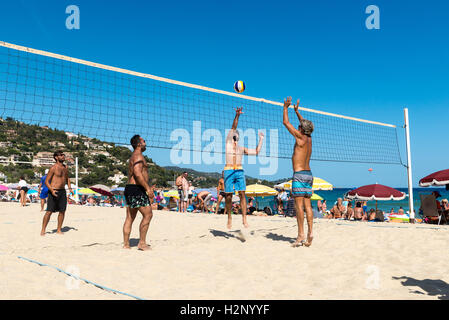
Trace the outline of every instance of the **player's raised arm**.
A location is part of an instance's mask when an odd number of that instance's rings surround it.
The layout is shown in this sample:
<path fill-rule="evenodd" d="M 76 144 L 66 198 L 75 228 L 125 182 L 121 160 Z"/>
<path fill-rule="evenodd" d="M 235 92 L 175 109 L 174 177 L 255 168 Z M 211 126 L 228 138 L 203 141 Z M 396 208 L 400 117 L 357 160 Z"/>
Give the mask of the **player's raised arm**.
<path fill-rule="evenodd" d="M 298 110 L 300 99 L 299 100 L 298 98 L 297 103 L 298 104 L 294 105 L 294 110 L 297 116 L 299 121 L 301 122 L 303 119 L 303 118 L 299 112 Z"/>
<path fill-rule="evenodd" d="M 234 109 L 236 110 L 236 114 L 232 125 L 232 129 L 235 130 L 236 130 L 236 129 L 238 125 L 239 116 L 243 113 L 242 108 L 241 106 L 240 108 Z"/>
<path fill-rule="evenodd" d="M 291 103 L 291 97 L 289 97 L 284 100 L 283 120 L 283 123 L 284 125 L 287 129 L 293 136 L 298 137 L 300 134 L 298 130 L 290 123 L 288 116 L 288 109 Z"/>
<path fill-rule="evenodd" d="M 226 138 L 226 142 L 230 140 L 238 134 L 237 129 L 239 117 L 243 112 L 242 111 L 242 107 L 235 109 L 236 113 L 231 129 L 228 134 Z"/>
<path fill-rule="evenodd" d="M 248 155 L 258 155 L 261 149 L 264 137 L 264 133 L 263 132 L 259 132 L 259 142 L 256 148 L 257 149 L 252 149 L 244 148 L 244 153 Z"/>

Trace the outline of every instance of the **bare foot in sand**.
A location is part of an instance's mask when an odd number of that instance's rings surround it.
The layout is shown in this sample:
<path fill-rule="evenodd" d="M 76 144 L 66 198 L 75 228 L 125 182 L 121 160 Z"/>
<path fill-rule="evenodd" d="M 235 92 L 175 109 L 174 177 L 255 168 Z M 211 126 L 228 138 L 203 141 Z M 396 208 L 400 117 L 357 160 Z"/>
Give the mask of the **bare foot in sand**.
<path fill-rule="evenodd" d="M 60 235 L 64 235 L 62 231 L 57 231 L 56 234 Z"/>
<path fill-rule="evenodd" d="M 151 250 L 151 247 L 149 245 L 145 244 L 143 245 L 139 244 L 137 247 L 138 247 L 138 250 L 145 251 Z"/>
<path fill-rule="evenodd" d="M 128 244 L 124 244 L 123 247 L 123 249 L 131 249 L 130 245 Z"/>
<path fill-rule="evenodd" d="M 41 231 L 40 235 L 43 236 L 45 236 L 46 232 L 45 231 Z"/>
<path fill-rule="evenodd" d="M 243 226 L 246 228 L 250 227 L 249 226 L 246 220 L 244 221 L 243 222 Z"/>
<path fill-rule="evenodd" d="M 298 237 L 296 241 L 292 244 L 292 247 L 296 247 L 303 246 L 305 242 L 305 237 Z"/>
<path fill-rule="evenodd" d="M 307 247 L 310 247 L 312 243 L 313 239 L 313 235 L 308 235 L 307 240 L 308 241 L 303 244 Z"/>
<path fill-rule="evenodd" d="M 231 229 L 232 227 L 232 220 L 230 219 L 228 219 L 227 226 L 228 229 Z"/>

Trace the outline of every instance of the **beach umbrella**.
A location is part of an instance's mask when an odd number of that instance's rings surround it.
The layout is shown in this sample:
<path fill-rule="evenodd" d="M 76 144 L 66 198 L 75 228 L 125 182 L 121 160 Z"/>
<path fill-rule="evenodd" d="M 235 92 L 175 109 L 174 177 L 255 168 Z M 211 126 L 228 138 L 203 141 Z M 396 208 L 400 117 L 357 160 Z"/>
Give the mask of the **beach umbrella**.
<path fill-rule="evenodd" d="M 321 178 L 315 177 L 313 179 L 313 184 L 312 189 L 315 190 L 333 190 L 333 185 L 330 183 Z"/>
<path fill-rule="evenodd" d="M 0 191 L 6 191 L 10 189 L 8 187 L 4 185 L 0 185 Z"/>
<path fill-rule="evenodd" d="M 312 201 L 323 200 L 323 198 L 317 194 L 315 193 L 313 193 L 311 199 Z"/>
<path fill-rule="evenodd" d="M 345 197 L 350 199 L 354 199 L 366 201 L 376 201 L 376 212 L 377 210 L 377 201 L 388 201 L 392 200 L 396 201 L 403 200 L 406 196 L 406 194 L 395 189 L 384 185 L 378 184 L 370 184 L 372 185 L 367 185 L 357 188 L 346 193 Z"/>
<path fill-rule="evenodd" d="M 249 196 L 261 197 L 266 196 L 274 196 L 278 194 L 278 192 L 274 189 L 270 187 L 264 185 L 258 184 L 247 185 L 245 192 L 246 195 Z"/>
<path fill-rule="evenodd" d="M 113 195 L 110 190 L 110 188 L 104 185 L 98 184 L 97 184 L 90 187 L 89 188 L 94 191 L 102 195 L 107 196 L 113 196 Z"/>
<path fill-rule="evenodd" d="M 174 189 L 171 190 L 163 193 L 164 197 L 170 198 L 171 197 L 175 197 L 173 198 L 179 199 L 179 195 L 178 190 Z"/>
<path fill-rule="evenodd" d="M 79 189 L 78 192 L 79 195 L 92 195 L 99 196 L 100 194 L 88 188 L 81 188 L 83 189 Z"/>
<path fill-rule="evenodd" d="M 314 177 L 313 180 L 312 190 L 333 190 L 333 185 L 323 179 L 318 177 Z M 273 186 L 276 188 L 282 188 L 286 190 L 291 190 L 292 180 L 290 180 L 283 183 Z"/>
<path fill-rule="evenodd" d="M 449 169 L 445 169 L 447 170 L 443 170 L 436 172 L 435 172 L 423 178 L 419 181 L 419 185 L 422 187 L 437 186 L 446 186 L 446 190 L 449 190 Z"/>
<path fill-rule="evenodd" d="M 287 190 L 291 189 L 291 185 L 292 181 L 293 180 L 287 181 L 276 185 L 273 187 L 279 189 L 283 189 Z"/>

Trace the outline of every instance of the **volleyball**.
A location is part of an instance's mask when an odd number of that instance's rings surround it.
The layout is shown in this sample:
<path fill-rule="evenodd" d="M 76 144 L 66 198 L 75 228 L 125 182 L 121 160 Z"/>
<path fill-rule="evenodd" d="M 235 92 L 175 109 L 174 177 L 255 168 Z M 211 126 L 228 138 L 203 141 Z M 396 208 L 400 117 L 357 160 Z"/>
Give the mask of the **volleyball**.
<path fill-rule="evenodd" d="M 239 80 L 234 83 L 234 90 L 239 93 L 242 93 L 245 89 L 245 84 L 244 82 Z"/>

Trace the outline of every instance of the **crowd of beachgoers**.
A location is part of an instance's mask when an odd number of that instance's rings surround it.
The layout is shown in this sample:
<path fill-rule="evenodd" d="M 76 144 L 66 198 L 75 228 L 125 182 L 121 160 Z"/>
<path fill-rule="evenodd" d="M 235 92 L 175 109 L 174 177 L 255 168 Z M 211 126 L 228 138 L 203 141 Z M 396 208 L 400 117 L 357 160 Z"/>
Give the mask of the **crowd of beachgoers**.
<path fill-rule="evenodd" d="M 224 197 L 219 197 L 221 191 L 215 188 L 203 189 L 196 188 L 189 182 L 188 194 L 183 208 L 181 204 L 182 193 L 179 189 L 155 188 L 152 209 L 157 210 L 183 212 L 222 214 L 226 213 Z M 377 208 L 368 208 L 367 201 L 350 200 L 349 198 L 343 197 L 329 205 L 325 199 L 312 202 L 314 217 L 318 218 L 376 222 L 390 221 L 395 222 L 408 222 L 410 213 L 401 207 L 386 212 Z M 266 197 L 263 205 L 258 201 L 261 197 L 247 196 L 247 214 L 256 215 L 269 215 L 296 216 L 293 198 L 289 191 L 281 188 L 276 196 Z M 22 179 L 18 184 L 0 185 L 0 201 L 7 202 L 18 202 L 22 205 L 29 203 L 40 203 L 43 212 L 46 200 L 42 196 L 42 183 L 38 185 L 29 185 Z M 68 194 L 68 203 L 74 205 L 112 207 L 125 207 L 126 203 L 123 192 L 118 192 L 112 196 L 94 194 L 80 195 Z M 447 199 L 442 199 L 438 191 L 434 191 L 437 210 L 447 224 L 449 220 L 449 203 Z M 236 194 L 232 200 L 232 214 L 241 214 L 240 199 Z M 422 217 L 422 211 L 419 207 L 419 217 Z M 432 218 L 426 218 L 426 222 L 432 222 Z"/>

